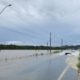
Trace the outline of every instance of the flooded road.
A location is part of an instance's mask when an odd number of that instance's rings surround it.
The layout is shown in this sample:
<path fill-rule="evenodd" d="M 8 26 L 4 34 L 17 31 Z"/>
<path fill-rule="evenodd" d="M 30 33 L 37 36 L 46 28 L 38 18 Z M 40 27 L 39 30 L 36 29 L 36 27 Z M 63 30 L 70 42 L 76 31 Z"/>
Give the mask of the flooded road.
<path fill-rule="evenodd" d="M 60 56 L 56 56 L 52 55 L 53 56 L 47 55 L 43 55 L 45 56 L 39 56 L 28 58 L 10 61 L 7 61 L 0 65 L 0 80 L 61 80 L 59 79 L 64 80 L 77 80 L 77 74 L 75 70 L 73 70 L 70 66 L 65 72 L 64 74 L 64 71 L 66 67 L 67 66 L 69 65 L 66 64 L 66 60 L 67 56 L 62 56 L 64 55 Z M 62 73 L 63 75 L 63 76 L 61 75 Z"/>

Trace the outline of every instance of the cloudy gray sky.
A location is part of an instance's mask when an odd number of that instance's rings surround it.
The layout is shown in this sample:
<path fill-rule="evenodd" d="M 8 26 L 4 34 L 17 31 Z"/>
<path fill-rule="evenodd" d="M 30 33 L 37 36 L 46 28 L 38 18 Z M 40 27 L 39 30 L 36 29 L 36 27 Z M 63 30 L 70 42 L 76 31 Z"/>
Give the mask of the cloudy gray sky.
<path fill-rule="evenodd" d="M 26 42 L 24 43 L 31 44 L 46 44 L 49 40 L 49 33 L 52 32 L 52 44 L 55 45 L 60 45 L 61 38 L 62 39 L 64 40 L 64 44 L 80 44 L 80 0 L 0 0 L 0 11 L 7 5 L 10 3 L 12 4 L 12 6 L 5 9 L 5 10 L 0 16 L 0 42 L 17 41 Z"/>

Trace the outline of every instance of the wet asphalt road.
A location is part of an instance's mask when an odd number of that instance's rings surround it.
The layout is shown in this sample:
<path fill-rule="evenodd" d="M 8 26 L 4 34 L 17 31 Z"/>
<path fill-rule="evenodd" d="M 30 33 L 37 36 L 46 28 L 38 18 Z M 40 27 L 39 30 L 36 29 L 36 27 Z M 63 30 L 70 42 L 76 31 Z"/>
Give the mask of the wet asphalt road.
<path fill-rule="evenodd" d="M 67 56 L 63 55 L 62 56 L 52 57 L 48 55 L 44 55 L 46 56 L 31 57 L 33 58 L 25 59 L 17 60 L 4 62 L 4 64 L 0 66 L 0 80 L 59 80 L 60 75 L 62 74 L 66 67 L 67 66 L 68 66 L 66 62 Z M 77 72 L 73 69 L 70 67 L 69 67 L 65 74 L 62 78 L 61 80 L 77 80 Z"/>

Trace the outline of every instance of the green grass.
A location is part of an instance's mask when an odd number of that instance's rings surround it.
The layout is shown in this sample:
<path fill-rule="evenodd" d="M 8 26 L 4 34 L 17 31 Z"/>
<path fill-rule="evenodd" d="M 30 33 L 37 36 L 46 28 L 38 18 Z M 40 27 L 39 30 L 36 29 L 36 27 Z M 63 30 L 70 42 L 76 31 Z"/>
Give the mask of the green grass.
<path fill-rule="evenodd" d="M 77 67 L 80 72 L 80 54 L 79 52 L 78 62 Z"/>

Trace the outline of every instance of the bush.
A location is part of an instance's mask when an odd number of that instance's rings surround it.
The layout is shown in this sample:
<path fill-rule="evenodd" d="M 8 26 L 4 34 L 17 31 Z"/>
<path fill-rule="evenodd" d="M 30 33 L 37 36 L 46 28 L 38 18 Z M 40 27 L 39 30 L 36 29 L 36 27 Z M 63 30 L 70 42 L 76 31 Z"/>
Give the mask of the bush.
<path fill-rule="evenodd" d="M 78 63 L 77 66 L 79 72 L 80 70 L 80 53 L 78 59 Z"/>
<path fill-rule="evenodd" d="M 42 52 L 41 55 L 44 55 Z"/>
<path fill-rule="evenodd" d="M 78 58 L 79 62 L 80 60 L 80 55 Z"/>
<path fill-rule="evenodd" d="M 80 61 L 77 65 L 77 68 L 80 69 Z"/>
<path fill-rule="evenodd" d="M 38 56 L 38 53 L 36 53 L 35 56 Z"/>

